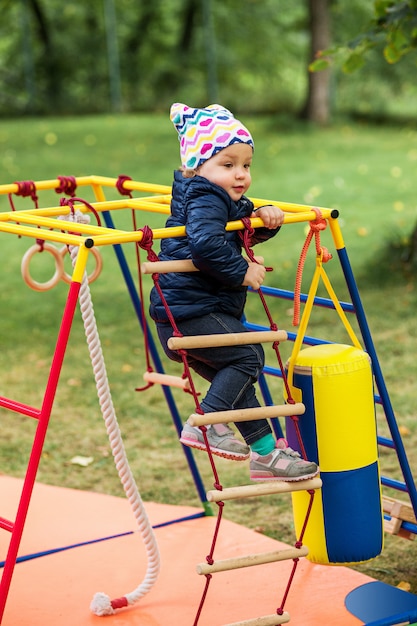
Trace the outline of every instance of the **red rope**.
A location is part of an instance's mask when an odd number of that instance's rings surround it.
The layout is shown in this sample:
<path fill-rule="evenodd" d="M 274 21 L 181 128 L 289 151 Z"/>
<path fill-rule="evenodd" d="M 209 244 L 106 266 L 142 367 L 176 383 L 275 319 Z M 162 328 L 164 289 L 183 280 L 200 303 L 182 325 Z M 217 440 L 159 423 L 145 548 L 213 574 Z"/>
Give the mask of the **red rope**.
<path fill-rule="evenodd" d="M 138 242 L 138 246 L 147 252 L 147 259 L 152 262 L 159 261 L 158 255 L 152 250 L 153 242 L 153 234 L 152 230 L 148 225 L 141 229 L 142 235 L 142 240 Z M 187 358 L 187 354 L 185 350 L 179 350 L 183 365 L 184 371 L 183 377 L 188 379 L 190 388 L 189 392 L 193 397 L 195 402 L 196 410 L 199 414 L 203 413 L 198 400 L 198 396 L 190 370 Z M 177 326 L 171 311 L 159 284 L 159 274 L 153 272 L 152 277 L 156 289 L 162 302 L 168 318 L 173 329 L 173 335 L 177 337 L 183 337 Z M 148 330 L 145 321 L 145 314 L 143 306 L 143 291 L 141 291 L 141 310 L 144 322 L 144 335 L 145 351 L 147 362 L 148 371 L 152 371 L 149 354 L 149 345 Z M 145 387 L 136 389 L 140 391 L 148 388 L 154 384 L 150 383 Z M 139 284 L 142 290 L 142 279 L 140 274 Z"/>
<path fill-rule="evenodd" d="M 132 195 L 131 191 L 124 188 L 124 183 L 129 180 L 132 180 L 132 178 L 128 176 L 124 175 L 119 175 L 119 176 L 116 182 L 116 188 L 121 195 L 125 195 L 130 197 L 132 199 Z"/>
<path fill-rule="evenodd" d="M 35 205 L 35 208 L 38 209 L 38 197 L 36 191 L 36 184 L 32 181 L 21 181 L 13 183 L 18 186 L 18 190 L 15 193 L 15 195 L 24 197 L 28 197 L 30 196 Z M 13 203 L 12 195 L 10 192 L 8 195 L 10 204 L 13 212 L 16 210 Z"/>
<path fill-rule="evenodd" d="M 246 253 L 252 261 L 257 263 L 256 259 L 250 247 L 251 238 L 254 232 L 249 218 L 243 218 L 242 221 L 245 227 L 244 231 L 238 233 L 241 239 Z M 295 404 L 295 401 L 292 395 L 290 386 L 286 374 L 279 347 L 279 342 L 275 341 L 272 346 L 275 352 L 281 372 L 287 396 L 287 404 Z M 257 291 L 270 324 L 270 329 L 274 331 L 278 330 L 278 326 L 273 320 L 263 293 L 261 287 Z M 302 457 L 305 459 L 307 458 L 298 423 L 298 416 L 290 416 L 294 423 L 295 430 Z M 270 271 L 273 268 L 265 268 Z"/>
<path fill-rule="evenodd" d="M 59 180 L 60 184 L 54 189 L 57 194 L 65 193 L 63 194 L 73 197 L 75 196 L 75 192 L 77 188 L 77 184 L 75 176 L 58 176 L 57 179 Z"/>
<path fill-rule="evenodd" d="M 310 222 L 310 228 L 303 246 L 298 265 L 296 275 L 296 279 L 294 291 L 294 305 L 293 326 L 298 326 L 300 315 L 300 302 L 302 275 L 306 257 L 309 246 L 314 235 L 315 238 L 316 254 L 322 257 L 322 261 L 325 263 L 332 259 L 332 255 L 325 247 L 321 247 L 320 238 L 320 232 L 325 230 L 327 226 L 326 220 L 322 218 L 321 210 L 317 208 L 312 209 L 316 214 L 316 219 Z"/>
<path fill-rule="evenodd" d="M 159 284 L 159 274 L 155 273 L 152 276 L 155 287 L 160 297 L 173 330 L 173 336 L 182 337 Z M 246 252 L 251 262 L 257 262 L 250 246 L 250 239 L 254 232 L 248 217 L 242 220 L 245 227 L 244 231 L 239 234 Z M 147 257 L 149 261 L 157 261 L 158 257 L 152 249 L 153 235 L 151 230 L 147 225 L 142 231 L 142 240 L 137 245 L 147 251 Z M 224 501 L 218 501 L 218 514 L 209 554 L 206 558 L 207 563 L 211 565 L 214 561 L 213 557 L 217 541 L 224 508 Z M 191 392 L 195 401 L 197 413 L 203 414 L 195 390 L 188 363 L 186 350 L 181 349 L 177 351 L 181 356 L 184 367 L 184 373 L 190 383 Z M 214 487 L 221 492 L 223 488 L 220 483 L 217 471 L 207 437 L 207 426 L 200 426 L 203 436 L 215 480 Z M 287 392 L 289 405 L 296 403 L 291 395 L 291 390 L 288 383 L 279 349 L 279 342 L 274 342 L 273 346 L 280 366 Z M 292 571 L 290 575 L 281 605 L 277 610 L 277 615 L 283 615 L 284 607 L 290 589 L 299 560 L 299 558 L 294 558 Z M 212 576 L 207 573 L 205 585 L 193 625 L 197 626 L 205 602 Z M 301 547 L 304 534 L 310 514 L 315 492 L 311 489 L 309 506 L 300 536 L 295 547 Z M 261 289 L 258 292 L 270 324 L 271 330 L 278 330 L 278 326 L 274 323 Z M 298 416 L 293 416 L 295 428 L 304 459 L 306 455 L 298 424 Z M 147 335 L 145 341 L 146 352 L 148 352 Z M 271 271 L 271 267 L 266 270 Z"/>
<path fill-rule="evenodd" d="M 101 226 L 101 221 L 100 217 L 98 213 L 95 209 L 90 203 L 83 199 L 78 197 L 74 197 L 70 198 L 60 198 L 60 206 L 69 206 L 72 214 L 74 214 L 74 203 L 77 202 L 81 203 L 85 206 L 92 212 L 96 219 L 98 226 Z"/>
<path fill-rule="evenodd" d="M 284 607 L 290 590 L 299 561 L 299 557 L 293 559 L 293 565 L 292 569 L 283 597 L 282 602 L 280 606 L 277 610 L 277 615 L 282 615 L 284 611 Z M 311 512 L 315 495 L 315 490 L 307 490 L 310 497 L 309 503 L 300 536 L 295 545 L 296 548 L 301 548 L 303 544 L 302 542 Z"/>
<path fill-rule="evenodd" d="M 214 562 L 213 556 L 222 518 L 224 506 L 224 502 L 220 501 L 217 502 L 218 508 L 218 516 L 216 522 L 215 530 L 213 536 L 212 543 L 209 555 L 207 555 L 206 560 L 209 565 L 212 565 Z M 197 626 L 206 598 L 211 580 L 212 580 L 212 574 L 205 574 L 206 582 L 197 612 L 193 626 Z"/>

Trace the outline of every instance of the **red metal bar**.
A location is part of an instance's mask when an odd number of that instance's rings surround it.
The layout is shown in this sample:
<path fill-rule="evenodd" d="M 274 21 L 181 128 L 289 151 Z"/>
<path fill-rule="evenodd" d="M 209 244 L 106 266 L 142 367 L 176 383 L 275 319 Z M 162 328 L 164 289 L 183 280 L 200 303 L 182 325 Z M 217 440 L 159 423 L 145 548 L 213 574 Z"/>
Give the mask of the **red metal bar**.
<path fill-rule="evenodd" d="M 25 415 L 36 419 L 40 419 L 39 418 L 41 414 L 40 410 L 36 408 L 2 396 L 0 396 L 0 406 L 23 415 Z"/>
<path fill-rule="evenodd" d="M 0 625 L 2 620 L 13 573 L 17 557 L 24 526 L 42 452 L 54 400 L 76 308 L 81 284 L 80 282 L 72 282 L 69 291 L 63 315 L 50 371 L 46 387 L 42 406 L 27 469 L 14 525 L 12 531 L 11 539 L 0 584 Z M 17 410 L 18 406 L 23 409 L 23 414 L 36 416 L 27 410 L 31 407 L 17 403 L 11 403 L 11 410 Z"/>

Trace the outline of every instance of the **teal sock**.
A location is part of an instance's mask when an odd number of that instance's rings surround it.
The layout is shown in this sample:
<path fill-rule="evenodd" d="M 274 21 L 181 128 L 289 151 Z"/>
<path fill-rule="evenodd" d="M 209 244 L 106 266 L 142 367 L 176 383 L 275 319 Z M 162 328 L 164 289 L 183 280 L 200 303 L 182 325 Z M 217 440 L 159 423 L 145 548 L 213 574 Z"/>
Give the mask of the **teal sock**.
<path fill-rule="evenodd" d="M 269 454 L 275 447 L 275 440 L 272 434 L 268 434 L 251 444 L 250 446 L 253 451 L 263 456 Z"/>

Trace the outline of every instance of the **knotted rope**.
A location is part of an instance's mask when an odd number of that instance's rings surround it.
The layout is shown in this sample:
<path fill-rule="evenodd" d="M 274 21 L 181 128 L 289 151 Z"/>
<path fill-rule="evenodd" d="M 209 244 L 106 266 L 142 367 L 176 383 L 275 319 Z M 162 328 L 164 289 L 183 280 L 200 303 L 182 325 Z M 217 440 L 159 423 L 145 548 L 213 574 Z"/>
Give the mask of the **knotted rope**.
<path fill-rule="evenodd" d="M 77 188 L 77 184 L 75 176 L 58 176 L 57 179 L 59 180 L 60 184 L 54 189 L 57 194 L 65 193 L 63 194 L 73 197 L 75 196 L 75 192 Z"/>
<path fill-rule="evenodd" d="M 35 182 L 31 181 L 16 181 L 15 183 L 18 187 L 17 192 L 16 190 L 15 195 L 24 197 L 28 197 L 30 196 L 35 205 L 35 208 L 38 209 L 38 199 L 36 187 Z M 12 193 L 8 194 L 9 201 L 12 211 L 16 211 L 13 201 L 12 197 Z"/>
<path fill-rule="evenodd" d="M 308 249 L 314 235 L 317 256 L 321 257 L 321 261 L 325 263 L 332 259 L 332 255 L 326 248 L 321 246 L 320 237 L 320 232 L 325 230 L 327 228 L 327 224 L 326 220 L 322 218 L 322 214 L 319 208 L 314 208 L 312 209 L 316 214 L 316 219 L 310 222 L 310 229 L 308 233 L 302 249 L 296 273 L 296 279 L 294 291 L 294 303 L 293 326 L 298 326 L 300 319 L 300 303 L 302 276 L 306 257 Z"/>

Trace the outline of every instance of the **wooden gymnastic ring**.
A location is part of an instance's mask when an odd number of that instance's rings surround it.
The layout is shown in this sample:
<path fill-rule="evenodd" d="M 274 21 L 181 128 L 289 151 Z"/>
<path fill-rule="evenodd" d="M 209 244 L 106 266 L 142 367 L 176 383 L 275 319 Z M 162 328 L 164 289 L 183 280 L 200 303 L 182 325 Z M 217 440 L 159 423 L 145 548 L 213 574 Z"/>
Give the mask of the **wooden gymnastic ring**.
<path fill-rule="evenodd" d="M 21 266 L 21 270 L 22 276 L 26 283 L 33 289 L 37 291 L 46 291 L 56 286 L 61 279 L 64 272 L 64 266 L 62 256 L 56 247 L 43 241 L 42 245 L 37 243 L 27 250 L 22 259 Z M 34 280 L 31 276 L 29 270 L 29 265 L 31 260 L 35 253 L 45 251 L 49 252 L 55 258 L 55 272 L 53 276 L 50 280 L 43 283 Z"/>
<path fill-rule="evenodd" d="M 91 283 L 95 281 L 99 276 L 102 270 L 103 264 L 102 258 L 100 253 L 98 249 L 93 247 L 90 251 L 96 259 L 96 266 L 95 268 L 88 277 L 88 282 Z M 69 284 L 72 282 L 72 278 L 63 268 L 62 280 Z M 68 246 L 64 246 L 59 252 L 63 261 L 66 253 L 69 252 Z"/>

